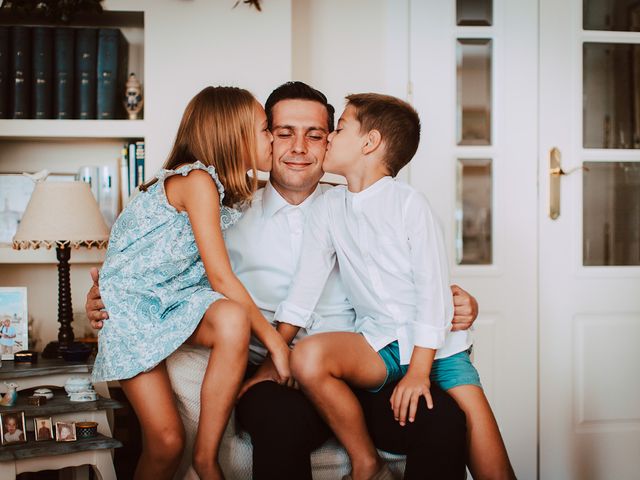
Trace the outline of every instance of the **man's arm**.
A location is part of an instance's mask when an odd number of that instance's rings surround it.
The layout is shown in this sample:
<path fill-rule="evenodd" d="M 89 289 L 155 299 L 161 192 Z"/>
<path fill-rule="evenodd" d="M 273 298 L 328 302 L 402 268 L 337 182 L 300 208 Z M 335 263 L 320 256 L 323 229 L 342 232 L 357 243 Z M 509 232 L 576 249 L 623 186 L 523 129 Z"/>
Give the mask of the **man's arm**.
<path fill-rule="evenodd" d="M 452 331 L 466 330 L 470 328 L 478 316 L 478 302 L 473 296 L 459 286 L 454 284 L 451 288 L 453 296 L 454 308 L 454 316 L 452 322 Z"/>
<path fill-rule="evenodd" d="M 93 329 L 101 329 L 103 326 L 103 320 L 108 319 L 108 313 L 103 310 L 105 307 L 100 295 L 99 288 L 99 272 L 97 268 L 93 267 L 90 271 L 91 279 L 92 277 L 93 284 L 86 296 L 85 311 L 88 318 Z"/>

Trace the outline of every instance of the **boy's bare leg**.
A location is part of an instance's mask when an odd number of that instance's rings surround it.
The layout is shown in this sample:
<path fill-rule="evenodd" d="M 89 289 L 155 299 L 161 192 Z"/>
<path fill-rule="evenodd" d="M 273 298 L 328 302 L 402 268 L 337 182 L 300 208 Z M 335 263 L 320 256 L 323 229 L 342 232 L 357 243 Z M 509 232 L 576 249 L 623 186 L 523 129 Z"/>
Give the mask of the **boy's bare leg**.
<path fill-rule="evenodd" d="M 291 359 L 292 374 L 324 418 L 348 453 L 352 463 L 352 477 L 356 480 L 369 479 L 383 467 L 383 462 L 379 457 L 368 432 L 360 403 L 348 385 L 360 388 L 376 388 L 386 379 L 386 368 L 379 354 L 373 350 L 361 334 L 338 332 L 318 334 L 308 337 L 298 343 L 293 351 Z"/>
<path fill-rule="evenodd" d="M 171 479 L 180 462 L 185 441 L 185 435 L 183 425 L 178 412 L 170 382 L 164 362 L 148 372 L 142 373 L 130 379 L 120 381 L 120 385 L 132 406 L 141 424 L 143 440 L 143 449 L 137 465 L 134 480 L 154 480 Z"/>
<path fill-rule="evenodd" d="M 243 378 L 248 358 L 248 346 L 250 334 L 250 324 L 246 311 L 241 305 L 229 300 L 218 300 L 210 306 L 196 330 L 188 340 L 189 344 L 211 347 L 212 349 L 201 389 L 201 404 L 199 422 L 194 448 L 193 465 L 201 480 L 222 479 L 223 475 L 217 460 L 220 443 Z"/>
<path fill-rule="evenodd" d="M 475 480 L 514 480 L 516 476 L 510 463 L 497 423 L 482 389 L 474 385 L 464 385 L 452 388 L 447 391 L 465 413 L 467 424 L 467 438 L 469 457 L 469 468 Z"/>

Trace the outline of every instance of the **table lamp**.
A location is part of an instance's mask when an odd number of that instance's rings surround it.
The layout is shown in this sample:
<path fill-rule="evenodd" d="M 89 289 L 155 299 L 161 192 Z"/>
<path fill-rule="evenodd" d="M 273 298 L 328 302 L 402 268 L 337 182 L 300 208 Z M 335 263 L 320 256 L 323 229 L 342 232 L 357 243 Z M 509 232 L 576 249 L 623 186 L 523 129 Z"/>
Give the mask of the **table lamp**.
<path fill-rule="evenodd" d="M 64 352 L 74 347 L 74 333 L 71 325 L 73 318 L 71 297 L 69 260 L 72 249 L 83 247 L 106 248 L 109 235 L 109 231 L 88 184 L 81 182 L 53 182 L 37 181 L 35 187 L 13 240 L 13 248 L 18 250 L 25 249 L 51 248 L 55 246 L 58 263 L 58 320 L 60 324 L 57 342 L 51 342 L 45 347 L 42 357 L 47 358 L 62 358 Z"/>

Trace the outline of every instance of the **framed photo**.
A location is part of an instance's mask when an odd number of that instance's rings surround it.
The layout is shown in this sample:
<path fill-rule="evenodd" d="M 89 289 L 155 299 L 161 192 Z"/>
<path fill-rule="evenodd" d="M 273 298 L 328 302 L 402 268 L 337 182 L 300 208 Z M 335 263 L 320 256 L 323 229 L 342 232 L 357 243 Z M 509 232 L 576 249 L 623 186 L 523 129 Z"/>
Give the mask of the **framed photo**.
<path fill-rule="evenodd" d="M 40 441 L 53 440 L 53 432 L 52 421 L 50 417 L 36 417 L 34 420 L 34 424 L 35 440 Z"/>
<path fill-rule="evenodd" d="M 28 349 L 28 325 L 27 302 L 27 287 L 0 287 L 0 352 L 2 360 L 13 360 L 15 352 Z"/>
<path fill-rule="evenodd" d="M 77 441 L 75 422 L 56 422 L 56 441 L 61 442 Z"/>
<path fill-rule="evenodd" d="M 18 412 L 14 413 L 8 413 L 0 414 L 0 429 L 2 436 L 1 441 L 2 445 L 6 445 L 22 443 L 26 443 L 26 429 L 24 412 Z"/>
<path fill-rule="evenodd" d="M 35 185 L 34 180 L 20 173 L 2 173 L 0 176 L 0 192 L 2 192 L 2 196 L 0 196 L 0 210 L 4 215 L 4 221 L 0 223 L 0 244 L 10 245 L 17 230 L 18 225 L 29 201 Z M 48 176 L 46 181 L 75 181 L 75 175 L 66 173 L 53 173 Z"/>

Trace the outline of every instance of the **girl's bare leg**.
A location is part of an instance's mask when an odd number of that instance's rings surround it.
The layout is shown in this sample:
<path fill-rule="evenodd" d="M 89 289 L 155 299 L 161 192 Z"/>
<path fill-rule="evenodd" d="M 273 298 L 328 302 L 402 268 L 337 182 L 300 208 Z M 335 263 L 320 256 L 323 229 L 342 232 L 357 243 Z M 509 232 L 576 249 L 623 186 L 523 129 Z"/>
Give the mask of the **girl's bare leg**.
<path fill-rule="evenodd" d="M 507 452 L 494 416 L 482 389 L 474 385 L 463 385 L 452 388 L 447 391 L 465 413 L 467 424 L 467 440 L 469 455 L 469 468 L 475 480 L 514 480 L 516 477 L 508 457 Z"/>
<path fill-rule="evenodd" d="M 141 424 L 143 440 L 142 452 L 135 471 L 135 480 L 157 480 L 172 479 L 181 459 L 185 441 L 185 435 L 183 425 L 176 406 L 173 392 L 165 366 L 164 362 L 149 372 L 139 374 L 131 379 L 120 381 L 120 385 L 132 406 Z"/>
<path fill-rule="evenodd" d="M 250 324 L 245 308 L 238 303 L 228 300 L 218 300 L 210 306 L 196 330 L 188 341 L 189 344 L 211 347 L 212 351 L 201 388 L 201 404 L 199 422 L 194 448 L 193 465 L 201 480 L 218 479 L 224 478 L 217 460 L 220 443 L 241 384 L 248 359 L 248 347 L 250 335 Z"/>
<path fill-rule="evenodd" d="M 315 334 L 299 342 L 293 350 L 291 361 L 292 374 L 312 401 L 347 451 L 351 460 L 353 480 L 369 479 L 384 466 L 369 436 L 361 406 L 348 384 L 362 388 L 376 388 L 386 379 L 386 368 L 378 353 L 371 348 L 362 335 L 353 333 L 338 332 L 332 333 Z"/>

